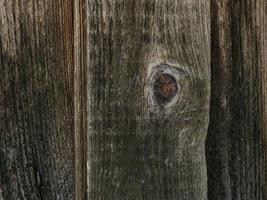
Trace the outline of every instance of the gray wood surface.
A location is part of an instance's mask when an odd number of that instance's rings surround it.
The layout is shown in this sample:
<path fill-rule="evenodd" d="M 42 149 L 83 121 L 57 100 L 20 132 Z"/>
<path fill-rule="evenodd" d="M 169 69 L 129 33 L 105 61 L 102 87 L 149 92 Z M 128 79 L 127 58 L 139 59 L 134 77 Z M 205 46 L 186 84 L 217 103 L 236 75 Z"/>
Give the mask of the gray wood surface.
<path fill-rule="evenodd" d="M 207 157 L 209 192 L 209 200 L 267 200 L 267 143 L 266 132 L 267 134 L 266 120 L 267 114 L 266 109 L 267 89 L 266 85 L 267 77 L 267 2 L 264 0 L 223 1 L 211 0 L 211 7 L 211 71 L 212 83 L 210 119 L 210 127 L 207 139 Z"/>
<path fill-rule="evenodd" d="M 87 0 L 88 37 L 87 44 L 87 60 L 88 66 L 87 73 L 88 83 L 87 87 L 88 159 L 88 198 L 95 200 L 105 199 L 132 200 L 142 199 L 161 200 L 169 199 L 190 200 L 203 200 L 207 199 L 205 148 L 204 144 L 207 132 L 209 112 L 210 74 L 210 11 L 209 0 L 185 0 L 181 1 L 173 0 L 131 0 L 127 1 L 115 0 Z"/>
<path fill-rule="evenodd" d="M 58 0 L 0 0 L 0 200 L 31 200 L 36 199 L 45 200 L 74 199 L 75 170 L 74 161 L 74 104 L 73 99 L 74 93 L 73 80 L 74 82 L 73 67 L 73 2 L 69 0 L 62 1 Z"/>

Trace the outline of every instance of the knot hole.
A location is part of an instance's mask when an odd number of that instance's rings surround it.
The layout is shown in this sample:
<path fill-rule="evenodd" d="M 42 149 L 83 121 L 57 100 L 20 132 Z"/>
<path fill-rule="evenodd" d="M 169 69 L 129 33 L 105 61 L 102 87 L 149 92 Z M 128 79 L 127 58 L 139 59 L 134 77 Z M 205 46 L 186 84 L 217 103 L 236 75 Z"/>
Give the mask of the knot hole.
<path fill-rule="evenodd" d="M 178 90 L 178 88 L 177 83 L 175 79 L 172 75 L 165 73 L 160 73 L 155 79 L 154 83 L 153 84 L 153 91 L 155 96 L 157 100 L 164 103 L 169 101 L 177 94 Z"/>

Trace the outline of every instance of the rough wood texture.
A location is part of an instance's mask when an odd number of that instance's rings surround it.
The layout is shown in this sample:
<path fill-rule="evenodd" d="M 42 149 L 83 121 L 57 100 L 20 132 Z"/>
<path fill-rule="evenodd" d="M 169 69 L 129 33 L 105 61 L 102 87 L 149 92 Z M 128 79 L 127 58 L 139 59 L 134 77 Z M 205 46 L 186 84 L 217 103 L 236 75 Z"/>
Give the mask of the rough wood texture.
<path fill-rule="evenodd" d="M 75 169 L 74 162 L 74 104 L 73 99 L 74 93 L 73 80 L 73 2 L 69 0 L 0 0 L 0 134 L 0 200 L 29 200 L 34 199 L 51 200 L 60 199 L 65 200 L 74 198 L 74 174 Z"/>
<path fill-rule="evenodd" d="M 209 200 L 267 200 L 267 141 L 266 135 L 267 131 L 266 122 L 267 113 L 266 110 L 267 88 L 266 84 L 267 78 L 267 4 L 266 0 L 252 0 L 222 1 L 212 0 L 211 9 L 211 25 L 212 29 L 211 33 L 212 77 L 210 126 L 207 141 L 207 155 L 209 195 Z"/>
<path fill-rule="evenodd" d="M 189 200 L 207 200 L 205 149 L 204 144 L 207 132 L 209 107 L 210 63 L 210 26 L 209 15 L 210 9 L 208 0 L 185 0 L 181 1 L 173 0 L 131 0 L 127 1 L 115 0 L 87 0 L 88 34 L 88 71 L 87 109 L 88 117 L 88 198 L 94 200 L 135 200 L 139 199 L 164 200 L 170 199 Z M 168 97 L 163 101 L 155 95 L 157 80 L 161 74 L 169 74 L 176 84 L 175 94 L 171 91 L 159 91 Z M 161 89 L 171 86 L 165 85 Z"/>

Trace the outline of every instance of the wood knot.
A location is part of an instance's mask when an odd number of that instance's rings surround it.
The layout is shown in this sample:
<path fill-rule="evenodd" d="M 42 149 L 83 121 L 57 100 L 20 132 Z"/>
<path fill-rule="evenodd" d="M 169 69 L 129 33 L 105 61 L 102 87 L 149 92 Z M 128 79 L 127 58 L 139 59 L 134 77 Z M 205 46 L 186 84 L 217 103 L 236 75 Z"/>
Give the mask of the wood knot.
<path fill-rule="evenodd" d="M 175 79 L 172 75 L 164 73 L 163 73 L 159 75 L 158 76 L 153 84 L 153 90 L 156 98 L 161 101 L 165 102 L 170 100 L 170 99 L 174 97 L 177 92 L 178 89 L 176 80 Z"/>
<path fill-rule="evenodd" d="M 184 70 L 182 66 L 176 63 L 164 63 L 156 62 L 150 64 L 147 69 L 147 77 L 146 81 L 145 94 L 148 100 L 149 109 L 150 113 L 159 114 L 160 116 L 171 113 L 175 107 L 175 106 L 179 106 L 180 101 L 183 96 L 183 92 L 186 90 L 187 86 L 187 74 Z"/>

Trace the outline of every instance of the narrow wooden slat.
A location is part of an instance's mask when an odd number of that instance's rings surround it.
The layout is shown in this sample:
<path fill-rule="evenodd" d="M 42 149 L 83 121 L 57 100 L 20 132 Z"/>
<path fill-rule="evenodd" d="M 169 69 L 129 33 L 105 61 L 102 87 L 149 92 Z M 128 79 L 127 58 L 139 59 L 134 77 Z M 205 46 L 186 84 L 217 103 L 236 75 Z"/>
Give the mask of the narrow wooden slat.
<path fill-rule="evenodd" d="M 86 144 L 87 140 L 86 135 L 86 93 L 86 74 L 85 59 L 86 47 L 85 30 L 86 32 L 85 23 L 85 14 L 86 10 L 85 4 L 83 0 L 78 0 L 73 3 L 74 9 L 74 92 L 74 101 L 75 123 L 75 185 L 75 200 L 84 200 L 86 197 L 87 180 L 86 169 Z"/>

